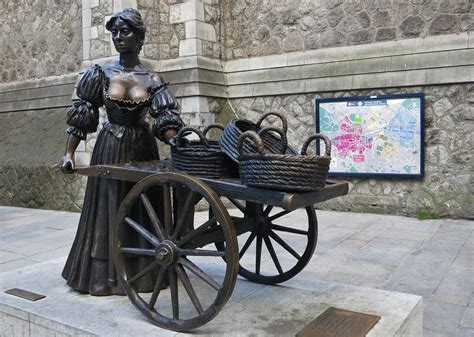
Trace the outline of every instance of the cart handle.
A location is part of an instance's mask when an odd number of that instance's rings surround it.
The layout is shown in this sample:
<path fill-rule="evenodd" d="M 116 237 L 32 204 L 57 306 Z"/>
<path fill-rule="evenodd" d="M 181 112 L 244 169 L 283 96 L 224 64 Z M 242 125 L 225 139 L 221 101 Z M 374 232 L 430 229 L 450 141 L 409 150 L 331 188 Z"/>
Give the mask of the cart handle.
<path fill-rule="evenodd" d="M 287 146 L 288 144 L 286 134 L 280 129 L 273 127 L 264 127 L 266 128 L 262 128 L 258 133 L 258 135 L 261 139 L 264 133 L 268 133 L 272 131 L 273 131 L 279 134 L 282 142 L 282 145 L 281 154 L 285 154 L 286 152 Z"/>
<path fill-rule="evenodd" d="M 324 141 L 325 145 L 325 155 L 329 157 L 331 156 L 331 142 L 327 136 L 323 134 L 317 134 L 310 136 L 304 143 L 301 150 L 301 155 L 307 155 L 307 149 L 310 143 L 314 140 L 319 139 Z"/>
<path fill-rule="evenodd" d="M 267 113 L 266 113 L 262 116 L 260 118 L 256 123 L 257 127 L 261 127 L 261 123 L 269 116 L 272 115 L 276 116 L 281 120 L 282 124 L 282 129 L 285 134 L 286 134 L 288 129 L 288 125 L 287 120 L 284 115 L 278 112 L 269 112 Z"/>
<path fill-rule="evenodd" d="M 262 140 L 258 134 L 256 132 L 252 131 L 246 131 L 240 136 L 238 141 L 237 148 L 240 157 L 244 154 L 242 152 L 245 139 L 247 138 L 251 138 L 254 142 L 257 148 L 257 150 L 262 156 L 264 152 L 264 145 Z"/>
<path fill-rule="evenodd" d="M 184 135 L 186 133 L 193 133 L 197 134 L 199 138 L 201 143 L 207 147 L 210 147 L 205 137 L 201 131 L 195 128 L 191 127 L 184 127 L 179 130 L 179 131 L 176 137 L 176 146 L 178 147 L 183 145 Z"/>

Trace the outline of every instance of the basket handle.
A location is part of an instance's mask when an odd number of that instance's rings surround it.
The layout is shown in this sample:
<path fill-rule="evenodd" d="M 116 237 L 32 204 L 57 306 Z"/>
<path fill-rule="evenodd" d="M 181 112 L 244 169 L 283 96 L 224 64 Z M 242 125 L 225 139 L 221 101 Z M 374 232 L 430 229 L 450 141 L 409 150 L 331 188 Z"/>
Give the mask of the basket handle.
<path fill-rule="evenodd" d="M 258 134 L 260 137 L 261 139 L 262 134 L 267 133 L 273 131 L 279 134 L 283 144 L 281 151 L 281 154 L 285 154 L 287 147 L 287 138 L 285 133 L 281 130 L 277 128 L 273 127 L 265 127 L 260 130 Z"/>
<path fill-rule="evenodd" d="M 183 145 L 183 141 L 185 133 L 193 133 L 197 134 L 199 138 L 201 143 L 205 145 L 206 147 L 210 147 L 205 137 L 201 131 L 195 128 L 189 127 L 184 127 L 179 130 L 179 131 L 176 137 L 176 146 L 178 147 Z"/>
<path fill-rule="evenodd" d="M 250 138 L 254 141 L 258 151 L 262 156 L 264 151 L 264 146 L 263 142 L 260 137 L 256 132 L 252 131 L 246 131 L 240 136 L 238 141 L 237 148 L 239 155 L 240 156 L 244 154 L 242 153 L 244 142 L 246 138 Z"/>
<path fill-rule="evenodd" d="M 260 117 L 256 124 L 259 128 L 261 125 L 261 124 L 268 116 L 273 115 L 277 117 L 281 120 L 282 124 L 282 129 L 285 134 L 286 134 L 288 129 L 288 125 L 286 117 L 282 114 L 278 112 L 269 112 Z"/>
<path fill-rule="evenodd" d="M 223 131 L 224 131 L 224 126 L 222 124 L 214 123 L 216 124 L 211 124 L 204 128 L 202 132 L 204 136 L 207 140 L 207 133 L 212 129 L 219 129 Z"/>
<path fill-rule="evenodd" d="M 307 149 L 309 145 L 312 141 L 316 139 L 320 139 L 324 141 L 325 145 L 325 155 L 329 157 L 331 156 L 331 143 L 328 137 L 322 134 L 316 134 L 311 136 L 304 142 L 304 143 L 301 150 L 301 155 L 307 155 Z"/>

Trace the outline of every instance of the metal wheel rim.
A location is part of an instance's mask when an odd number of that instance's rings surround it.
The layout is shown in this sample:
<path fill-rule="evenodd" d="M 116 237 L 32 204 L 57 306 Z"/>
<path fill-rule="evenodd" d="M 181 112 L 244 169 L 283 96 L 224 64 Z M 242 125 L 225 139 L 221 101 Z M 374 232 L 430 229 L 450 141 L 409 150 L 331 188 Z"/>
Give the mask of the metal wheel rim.
<path fill-rule="evenodd" d="M 317 218 L 314 207 L 310 206 L 305 208 L 307 216 L 308 226 L 308 230 L 306 246 L 298 261 L 290 268 L 281 274 L 269 275 L 262 275 L 246 268 L 239 262 L 239 275 L 240 275 L 250 281 L 261 284 L 273 285 L 287 281 L 302 271 L 312 258 L 317 242 L 318 233 Z M 223 246 L 217 243 L 217 246 L 220 250 Z M 239 248 L 239 254 L 241 254 L 241 248 Z M 257 266 L 254 265 L 254 271 Z M 263 241 L 262 246 L 265 244 Z M 256 239 L 252 240 L 256 242 Z M 245 254 L 245 252 L 239 259 Z M 272 264 L 272 261 L 268 262 Z"/>
<path fill-rule="evenodd" d="M 113 255 L 114 261 L 117 271 L 117 276 L 131 302 L 145 315 L 155 324 L 163 328 L 176 331 L 188 331 L 203 325 L 213 319 L 219 312 L 231 296 L 236 281 L 238 266 L 238 248 L 236 236 L 230 216 L 217 195 L 206 184 L 195 178 L 187 175 L 175 173 L 161 173 L 145 178 L 136 184 L 123 200 L 117 213 L 113 241 Z M 222 286 L 217 292 L 216 297 L 209 307 L 197 316 L 190 319 L 176 319 L 161 315 L 157 310 L 146 308 L 147 303 L 142 299 L 138 293 L 127 281 L 128 276 L 124 266 L 122 254 L 120 251 L 122 230 L 125 225 L 123 220 L 127 214 L 129 210 L 138 199 L 141 192 L 146 191 L 157 184 L 176 183 L 184 184 L 192 190 L 203 194 L 215 213 L 218 222 L 222 226 L 226 242 L 225 253 L 226 270 Z"/>

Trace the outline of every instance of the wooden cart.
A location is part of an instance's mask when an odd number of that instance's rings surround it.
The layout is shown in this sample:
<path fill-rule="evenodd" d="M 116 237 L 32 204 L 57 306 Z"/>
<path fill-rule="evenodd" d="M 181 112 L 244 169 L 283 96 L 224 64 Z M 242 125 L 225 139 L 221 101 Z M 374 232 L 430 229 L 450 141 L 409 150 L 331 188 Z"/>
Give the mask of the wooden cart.
<path fill-rule="evenodd" d="M 303 269 L 312 257 L 317 241 L 317 219 L 313 204 L 347 194 L 349 185 L 344 182 L 328 182 L 325 188 L 310 193 L 290 193 L 253 188 L 242 185 L 238 179 L 205 179 L 174 172 L 166 160 L 140 163 L 108 166 L 103 165 L 78 168 L 76 172 L 83 175 L 100 177 L 136 183 L 122 202 L 117 212 L 111 248 L 118 279 L 132 303 L 154 323 L 163 328 L 178 331 L 187 331 L 198 327 L 208 322 L 218 314 L 232 294 L 238 274 L 250 281 L 262 284 L 276 284 L 289 280 Z M 153 291 L 145 293 L 139 292 L 136 285 L 139 279 L 149 273 L 154 273 L 156 281 Z M 146 245 L 130 247 L 124 235 L 127 226 L 133 229 Z M 147 261 L 139 271 L 128 268 L 127 258 L 139 256 Z M 291 226 L 282 223 L 286 215 L 300 208 L 304 208 L 306 212 L 300 212 Z M 129 215 L 140 206 L 146 215 L 139 220 Z M 226 203 L 234 205 L 229 216 Z M 160 203 L 153 202 L 157 192 L 160 196 Z M 204 209 L 209 211 L 196 213 Z"/>

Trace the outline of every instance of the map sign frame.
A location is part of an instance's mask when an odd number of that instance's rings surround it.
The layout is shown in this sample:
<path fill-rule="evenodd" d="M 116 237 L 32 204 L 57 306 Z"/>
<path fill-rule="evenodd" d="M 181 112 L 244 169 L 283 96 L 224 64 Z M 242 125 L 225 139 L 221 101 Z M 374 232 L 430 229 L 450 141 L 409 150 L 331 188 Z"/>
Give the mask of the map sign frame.
<path fill-rule="evenodd" d="M 331 154 L 332 160 L 328 176 L 363 177 L 376 177 L 411 178 L 419 179 L 424 177 L 424 93 L 411 93 L 374 96 L 359 96 L 316 99 L 316 132 L 325 134 L 332 141 Z M 316 153 L 321 154 L 320 144 L 316 143 Z"/>

